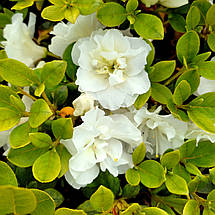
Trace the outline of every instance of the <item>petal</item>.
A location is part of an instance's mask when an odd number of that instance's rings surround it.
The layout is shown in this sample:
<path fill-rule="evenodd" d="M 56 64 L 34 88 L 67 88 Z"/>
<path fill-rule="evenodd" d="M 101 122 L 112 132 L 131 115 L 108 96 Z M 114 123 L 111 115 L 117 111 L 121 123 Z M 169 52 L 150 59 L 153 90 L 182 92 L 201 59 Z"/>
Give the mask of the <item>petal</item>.
<path fill-rule="evenodd" d="M 160 4 L 166 7 L 171 8 L 176 8 L 184 5 L 189 3 L 188 0 L 160 0 Z"/>
<path fill-rule="evenodd" d="M 115 139 L 111 139 L 109 140 L 108 141 L 108 145 L 106 151 L 107 153 L 113 160 L 114 161 L 116 162 L 119 161 L 122 155 L 123 150 L 121 142 Z"/>
<path fill-rule="evenodd" d="M 106 79 L 106 75 L 96 74 L 95 71 L 91 71 L 83 69 L 80 66 L 79 69 L 77 71 L 77 77 L 76 84 L 79 85 L 79 91 L 84 92 L 95 92 L 103 90 L 107 88 L 108 84 L 108 80 Z"/>
<path fill-rule="evenodd" d="M 96 160 L 94 151 L 93 151 L 92 147 L 90 147 L 83 151 L 78 153 L 71 158 L 69 162 L 69 167 L 71 170 L 78 171 L 85 171 L 91 168 L 96 164 Z"/>
<path fill-rule="evenodd" d="M 215 80 L 209 80 L 203 77 L 200 77 L 200 82 L 199 86 L 197 90 L 197 95 L 201 95 L 209 92 L 215 92 Z"/>
<path fill-rule="evenodd" d="M 28 30 L 31 37 L 32 39 L 34 37 L 35 29 L 36 19 L 36 15 L 34 13 L 30 12 L 29 20 L 28 25 Z"/>

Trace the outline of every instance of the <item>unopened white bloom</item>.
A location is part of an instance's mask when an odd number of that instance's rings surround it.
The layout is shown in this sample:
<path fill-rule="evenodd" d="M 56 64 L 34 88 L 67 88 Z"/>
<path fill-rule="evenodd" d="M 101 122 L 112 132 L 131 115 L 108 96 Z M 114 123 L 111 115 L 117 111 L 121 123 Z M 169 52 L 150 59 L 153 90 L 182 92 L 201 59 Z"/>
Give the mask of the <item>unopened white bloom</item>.
<path fill-rule="evenodd" d="M 146 107 L 144 107 L 138 111 L 137 112 L 134 117 L 135 122 L 136 122 L 139 127 L 139 128 L 143 133 L 143 142 L 145 143 L 148 153 L 149 151 L 152 155 L 154 154 L 159 155 L 163 154 L 166 150 L 170 148 L 175 149 L 181 146 L 184 142 L 185 132 L 186 134 L 187 128 L 187 123 L 181 121 L 175 118 L 170 114 L 171 115 L 158 115 L 161 110 L 161 106 L 160 106 L 153 112 L 149 112 Z"/>
<path fill-rule="evenodd" d="M 200 77 L 200 83 L 198 88 L 196 92 L 195 91 L 195 95 L 199 96 L 200 95 L 210 92 L 215 92 L 215 80 L 210 80 L 203 77 Z M 214 56 L 211 60 L 211 61 L 215 61 L 215 57 Z"/>
<path fill-rule="evenodd" d="M 196 126 L 193 122 L 189 122 L 188 125 L 188 129 L 187 133 L 185 137 L 187 139 L 196 139 L 197 145 L 200 140 L 208 140 L 212 142 L 213 143 L 215 143 L 215 134 L 207 132 L 203 130 Z"/>
<path fill-rule="evenodd" d="M 82 118 L 83 122 L 81 125 L 74 128 L 73 138 L 68 140 L 61 140 L 73 156 L 72 157 L 69 162 L 69 171 L 65 174 L 66 179 L 74 188 L 78 189 L 85 186 L 93 181 L 98 176 L 100 169 L 103 171 L 107 170 L 114 176 L 125 173 L 125 171 L 133 166 L 131 155 L 127 152 L 130 148 L 134 148 L 142 142 L 141 132 L 130 122 L 128 118 L 123 115 L 115 114 L 106 117 L 104 111 L 97 108 L 94 108 L 86 113 Z"/>
<path fill-rule="evenodd" d="M 62 57 L 65 50 L 70 44 L 77 41 L 78 39 L 90 36 L 92 32 L 102 27 L 102 26 L 98 21 L 96 17 L 96 16 L 95 12 L 94 14 L 88 15 L 87 16 L 79 15 L 75 23 L 76 24 L 73 24 L 69 22 L 66 24 L 62 22 L 55 25 L 53 30 L 50 34 L 56 35 L 52 38 L 51 43 L 51 45 L 49 45 L 49 50 L 56 55 L 60 56 Z"/>
<path fill-rule="evenodd" d="M 33 13 L 30 13 L 30 16 L 28 26 L 24 23 L 23 22 L 23 14 L 19 13 L 13 15 L 12 20 L 12 24 L 9 24 L 4 28 L 3 35 L 6 40 L 7 41 L 0 42 L 5 46 L 5 50 L 9 58 L 12 58 L 20 61 L 24 63 L 28 66 L 33 67 L 35 62 L 44 57 L 46 52 L 46 49 L 35 44 L 32 39 L 34 34 L 35 27 L 36 17 Z"/>
<path fill-rule="evenodd" d="M 75 110 L 73 114 L 75 116 L 79 116 L 83 115 L 88 111 L 93 108 L 94 108 L 94 101 L 92 97 L 84 93 L 83 92 L 80 96 L 73 101 L 73 106 Z"/>
<path fill-rule="evenodd" d="M 146 6 L 147 7 L 151 7 L 151 6 L 156 4 L 158 3 L 168 8 L 176 8 L 187 4 L 190 2 L 187 0 L 142 0 L 142 1 Z"/>
<path fill-rule="evenodd" d="M 144 69 L 146 64 L 147 64 L 146 59 L 151 49 L 149 45 L 145 41 L 140 38 L 134 38 L 121 35 L 123 34 L 118 30 L 112 29 L 110 30 L 102 31 L 102 30 L 92 33 L 91 37 L 80 39 L 75 45 L 72 52 L 73 61 L 76 65 L 80 66 L 77 72 L 77 77 L 76 84 L 79 85 L 79 91 L 84 92 L 90 95 L 104 107 L 110 110 L 115 110 L 121 107 L 129 107 L 134 103 L 139 94 L 146 93 L 150 87 L 150 83 L 148 75 Z"/>

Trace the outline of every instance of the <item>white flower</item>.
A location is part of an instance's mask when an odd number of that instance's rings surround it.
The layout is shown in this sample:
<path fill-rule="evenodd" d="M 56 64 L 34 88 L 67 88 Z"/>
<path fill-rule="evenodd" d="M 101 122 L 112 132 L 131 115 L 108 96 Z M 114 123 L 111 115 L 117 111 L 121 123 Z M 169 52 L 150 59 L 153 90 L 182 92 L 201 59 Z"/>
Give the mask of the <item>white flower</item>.
<path fill-rule="evenodd" d="M 82 93 L 79 97 L 74 100 L 72 104 L 73 104 L 75 110 L 73 114 L 75 116 L 79 116 L 83 115 L 88 111 L 94 107 L 94 101 L 92 97 L 84 93 Z"/>
<path fill-rule="evenodd" d="M 118 30 L 112 29 L 105 31 L 100 30 L 92 33 L 91 37 L 82 39 L 77 42 L 74 47 L 72 53 L 73 60 L 75 64 L 80 66 L 77 72 L 77 77 L 76 84 L 79 85 L 79 91 L 84 92 L 90 95 L 104 107 L 110 110 L 115 110 L 121 107 L 127 107 L 132 105 L 135 101 L 139 94 L 142 94 L 148 91 L 150 87 L 150 83 L 148 75 L 144 69 L 146 64 L 146 58 L 152 48 L 141 38 L 134 38 L 121 35 L 123 34 Z"/>
<path fill-rule="evenodd" d="M 200 77 L 200 83 L 198 88 L 196 92 L 195 91 L 195 95 L 199 96 L 200 95 L 210 92 L 215 92 L 215 80 L 210 80 L 203 77 Z M 211 61 L 215 61 L 215 57 L 214 56 L 211 60 Z"/>
<path fill-rule="evenodd" d="M 13 15 L 12 20 L 12 24 L 9 24 L 4 28 L 3 35 L 6 40 L 1 42 L 5 47 L 5 50 L 9 58 L 12 58 L 20 61 L 24 63 L 28 66 L 33 67 L 35 62 L 44 57 L 46 52 L 46 49 L 35 44 L 32 39 L 34 34 L 35 27 L 36 17 L 33 13 L 30 13 L 30 16 L 28 26 L 24 23 L 23 22 L 23 14 L 19 13 Z"/>
<path fill-rule="evenodd" d="M 163 154 L 166 150 L 170 148 L 175 149 L 181 146 L 184 142 L 185 132 L 186 134 L 187 128 L 187 123 L 181 121 L 175 118 L 170 114 L 171 115 L 158 115 L 161 110 L 161 106 L 160 106 L 153 112 L 149 112 L 146 107 L 144 107 L 138 111 L 136 113 L 134 117 L 135 122 L 136 122 L 139 127 L 139 128 L 143 133 L 143 141 L 145 144 L 148 152 L 154 155 L 154 154 L 159 155 Z"/>
<path fill-rule="evenodd" d="M 128 150 L 135 147 L 141 143 L 142 139 L 140 131 L 130 122 L 128 118 L 123 115 L 117 114 L 106 116 L 104 112 L 98 108 L 94 108 L 86 113 L 82 118 L 83 122 L 80 126 L 74 128 L 73 138 L 68 140 L 60 140 L 67 148 L 73 156 L 72 157 L 69 162 L 69 171 L 65 174 L 66 179 L 74 188 L 78 189 L 85 186 L 93 181 L 98 176 L 100 169 L 103 171 L 108 170 L 112 175 L 116 176 L 125 172 L 129 168 L 133 166 L 131 155 Z"/>
<path fill-rule="evenodd" d="M 159 3 L 163 6 L 167 7 L 168 8 L 175 8 L 180 7 L 189 3 L 189 1 L 187 0 L 160 0 Z"/>
<path fill-rule="evenodd" d="M 196 139 L 197 145 L 200 140 L 208 140 L 213 143 L 215 142 L 215 134 L 207 132 L 203 130 L 196 126 L 193 122 L 189 122 L 188 125 L 188 129 L 187 133 L 185 137 L 187 139 Z"/>
<path fill-rule="evenodd" d="M 87 16 L 79 15 L 77 19 L 75 24 L 73 24 L 69 22 L 66 24 L 62 22 L 55 25 L 53 30 L 50 34 L 56 35 L 52 38 L 51 43 L 51 45 L 49 45 L 49 50 L 53 53 L 57 55 L 62 57 L 64 52 L 68 45 L 72 43 L 77 41 L 78 39 L 90 36 L 92 32 L 102 27 L 103 27 L 98 21 L 96 17 L 96 16 L 95 12 L 94 14 L 88 15 Z"/>
<path fill-rule="evenodd" d="M 156 4 L 158 3 L 168 8 L 176 8 L 187 4 L 190 2 L 187 0 L 142 0 L 142 1 L 146 6 L 147 7 L 151 7 L 151 6 Z"/>
<path fill-rule="evenodd" d="M 209 0 L 209 1 L 213 6 L 213 0 Z"/>
<path fill-rule="evenodd" d="M 151 7 L 153 5 L 157 4 L 159 0 L 141 0 L 145 5 L 147 7 Z"/>

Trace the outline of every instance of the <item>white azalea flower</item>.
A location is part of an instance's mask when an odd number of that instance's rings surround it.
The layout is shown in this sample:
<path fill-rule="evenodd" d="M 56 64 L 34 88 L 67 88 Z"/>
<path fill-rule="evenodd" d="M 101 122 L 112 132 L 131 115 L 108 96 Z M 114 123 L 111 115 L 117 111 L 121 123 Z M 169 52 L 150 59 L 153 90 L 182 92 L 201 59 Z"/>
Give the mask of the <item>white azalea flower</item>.
<path fill-rule="evenodd" d="M 200 140 L 208 140 L 213 143 L 215 143 L 215 134 L 207 132 L 203 130 L 196 126 L 193 122 L 189 122 L 188 125 L 188 129 L 187 133 L 185 137 L 187 139 L 196 139 L 197 145 Z"/>
<path fill-rule="evenodd" d="M 149 112 L 146 107 L 144 107 L 136 112 L 134 119 L 137 124 L 139 128 L 143 133 L 143 141 L 145 144 L 148 152 L 152 154 L 160 155 L 164 153 L 166 150 L 170 148 L 175 149 L 181 146 L 184 142 L 185 132 L 186 134 L 187 128 L 187 123 L 181 121 L 175 118 L 170 114 L 171 115 L 158 115 L 161 110 L 161 106 L 160 106 L 153 112 Z"/>
<path fill-rule="evenodd" d="M 150 7 L 158 3 L 159 0 L 141 0 L 145 5 L 146 7 Z"/>
<path fill-rule="evenodd" d="M 127 107 L 132 105 L 135 101 L 139 94 L 142 94 L 148 91 L 150 87 L 150 83 L 148 75 L 144 69 L 146 64 L 146 59 L 151 49 L 149 45 L 145 41 L 140 38 L 134 38 L 121 35 L 123 34 L 118 30 L 113 29 L 109 30 L 103 31 L 102 30 L 92 33 L 91 37 L 80 39 L 75 45 L 72 52 L 73 61 L 76 65 L 80 66 L 77 72 L 77 77 L 76 84 L 79 85 L 79 91 L 84 92 L 90 95 L 104 107 L 110 110 L 115 110 L 121 107 Z"/>
<path fill-rule="evenodd" d="M 51 45 L 49 45 L 49 50 L 56 55 L 62 57 L 64 52 L 68 45 L 72 43 L 77 41 L 78 39 L 90 36 L 92 32 L 98 29 L 103 27 L 98 21 L 96 17 L 96 16 L 95 12 L 94 14 L 88 15 L 87 16 L 79 15 L 75 23 L 76 24 L 73 24 L 69 22 L 66 24 L 63 22 L 56 24 L 51 34 L 56 35 L 52 38 L 51 42 Z"/>
<path fill-rule="evenodd" d="M 209 1 L 213 6 L 213 0 L 209 0 Z"/>
<path fill-rule="evenodd" d="M 187 0 L 142 0 L 142 1 L 146 6 L 147 7 L 151 7 L 151 6 L 156 4 L 158 3 L 168 8 L 176 8 L 187 4 L 190 2 Z"/>
<path fill-rule="evenodd" d="M 94 108 L 94 101 L 92 97 L 84 93 L 82 93 L 79 97 L 74 100 L 72 104 L 73 104 L 75 110 L 73 114 L 75 116 L 79 116 L 83 115 L 88 111 L 93 108 Z"/>
<path fill-rule="evenodd" d="M 203 77 L 200 77 L 200 83 L 198 88 L 196 92 L 195 91 L 195 95 L 199 96 L 200 95 L 210 92 L 215 92 L 215 80 L 210 80 Z M 215 57 L 214 56 L 211 60 L 211 61 L 215 61 Z"/>
<path fill-rule="evenodd" d="M 46 52 L 46 49 L 35 44 L 32 39 L 34 34 L 35 27 L 36 17 L 33 13 L 30 13 L 30 16 L 28 26 L 24 23 L 23 22 L 23 14 L 19 13 L 17 13 L 13 15 L 12 20 L 12 24 L 9 24 L 4 28 L 3 35 L 6 40 L 1 42 L 5 47 L 5 50 L 9 58 L 12 58 L 20 61 L 24 63 L 28 66 L 33 67 L 35 62 L 44 57 Z"/>
<path fill-rule="evenodd" d="M 160 0 L 159 3 L 163 6 L 167 7 L 168 8 L 175 8 L 180 7 L 189 3 L 189 1 L 187 0 Z"/>
<path fill-rule="evenodd" d="M 74 128 L 73 138 L 68 140 L 60 140 L 67 148 L 72 155 L 73 155 L 69 162 L 69 171 L 65 174 L 66 179 L 74 188 L 78 189 L 85 186 L 93 181 L 98 176 L 100 169 L 103 171 L 108 170 L 112 175 L 116 176 L 125 172 L 129 168 L 133 166 L 131 155 L 127 152 L 129 148 L 134 148 L 142 142 L 141 132 L 130 122 L 128 118 L 123 115 L 117 114 L 106 116 L 104 112 L 98 108 L 94 108 L 86 113 L 82 118 L 83 122 L 81 125 Z"/>

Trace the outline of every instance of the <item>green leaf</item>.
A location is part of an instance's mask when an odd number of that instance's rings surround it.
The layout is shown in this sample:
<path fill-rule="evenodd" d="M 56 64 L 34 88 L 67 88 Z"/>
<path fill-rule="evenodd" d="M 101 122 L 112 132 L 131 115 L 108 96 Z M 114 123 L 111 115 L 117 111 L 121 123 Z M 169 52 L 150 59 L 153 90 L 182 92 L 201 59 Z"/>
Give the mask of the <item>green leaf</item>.
<path fill-rule="evenodd" d="M 32 170 L 34 176 L 39 182 L 46 183 L 53 181 L 59 174 L 61 169 L 61 163 L 60 158 L 58 154 L 55 150 L 51 150 L 42 155 L 35 161 L 33 165 Z"/>
<path fill-rule="evenodd" d="M 200 24 L 203 25 L 205 24 L 206 16 L 208 10 L 211 6 L 212 5 L 208 2 L 210 1 L 204 0 L 197 0 L 193 2 L 192 5 L 193 6 L 199 7 L 198 8 L 200 11 L 201 17 Z"/>
<path fill-rule="evenodd" d="M 48 119 L 53 114 L 48 105 L 43 99 L 37 99 L 39 100 L 35 101 L 31 107 L 29 121 L 30 126 L 33 128 L 37 128 L 38 127 Z"/>
<path fill-rule="evenodd" d="M 27 122 L 20 125 L 13 129 L 11 133 L 10 132 L 9 140 L 11 147 L 14 148 L 14 149 L 23 147 L 29 144 L 31 141 L 29 137 L 29 133 L 37 131 L 37 129 L 35 129 L 31 128 L 28 122 Z"/>
<path fill-rule="evenodd" d="M 187 100 L 191 94 L 191 88 L 189 84 L 186 80 L 182 80 L 177 86 L 175 89 L 173 96 L 173 100 L 175 104 L 179 105 L 179 106 L 183 104 L 183 102 Z"/>
<path fill-rule="evenodd" d="M 125 174 L 125 177 L 127 181 L 130 185 L 135 186 L 139 185 L 140 181 L 140 176 L 137 170 L 133 169 L 128 169 Z"/>
<path fill-rule="evenodd" d="M 215 185 L 215 168 L 211 168 L 213 169 L 209 169 L 210 177 L 211 180 L 214 185 Z"/>
<path fill-rule="evenodd" d="M 206 17 L 206 23 L 212 26 L 215 25 L 215 16 L 214 18 L 215 10 L 215 4 L 213 4 L 209 9 L 207 12 Z"/>
<path fill-rule="evenodd" d="M 23 63 L 13 59 L 7 58 L 8 59 L 4 59 L 0 60 L 0 74 L 4 80 L 5 80 L 13 85 L 24 87 L 25 86 L 29 86 L 33 84 L 39 82 L 35 74 L 34 76 L 33 70 L 32 70 L 29 68 Z"/>
<path fill-rule="evenodd" d="M 153 15 L 149 14 L 145 14 L 141 13 L 142 14 L 137 15 L 136 20 L 134 24 L 134 28 L 137 33 L 142 37 L 145 39 L 147 39 L 162 40 L 164 37 L 164 30 L 163 25 L 160 19 L 157 17 Z"/>
<path fill-rule="evenodd" d="M 126 210 L 125 209 L 122 213 L 121 211 L 121 215 L 128 215 L 137 214 L 138 212 L 139 210 L 140 212 L 141 206 L 137 203 L 133 203 L 130 205 L 129 206 Z"/>
<path fill-rule="evenodd" d="M 76 21 L 80 13 L 79 9 L 74 7 L 70 7 L 66 9 L 64 15 L 67 20 L 72 23 L 75 24 Z"/>
<path fill-rule="evenodd" d="M 189 162 L 199 167 L 211 167 L 215 166 L 215 160 L 213 159 L 215 155 L 215 145 L 209 141 L 202 141 L 198 143 L 198 146 L 193 149 L 193 151 L 188 154 L 184 154 L 186 155 L 182 158 L 188 162 Z"/>
<path fill-rule="evenodd" d="M 200 76 L 198 72 L 199 71 L 193 70 L 189 70 L 191 71 L 186 71 L 178 78 L 176 82 L 176 87 L 182 80 L 186 80 L 189 84 L 191 88 L 191 94 L 195 92 L 197 89 L 199 85 L 200 81 Z"/>
<path fill-rule="evenodd" d="M 189 63 L 190 63 L 194 57 L 198 54 L 200 46 L 200 40 L 198 34 L 194 31 L 190 31 L 186 33 L 178 40 L 178 42 L 176 46 L 176 50 L 178 58 L 179 59 L 182 64 L 183 62 L 183 58 L 184 56 L 188 64 Z"/>
<path fill-rule="evenodd" d="M 67 74 L 69 78 L 73 81 L 75 81 L 76 77 L 77 67 L 78 69 L 77 65 L 74 64 L 72 60 L 72 56 L 71 55 L 73 47 L 75 43 L 73 43 L 69 45 L 65 50 L 63 54 L 63 60 L 67 62 L 66 74 Z"/>
<path fill-rule="evenodd" d="M 186 27 L 185 29 L 186 22 L 183 16 L 179 14 L 172 14 L 168 16 L 168 20 L 170 24 L 175 31 L 183 33 L 186 32 Z"/>
<path fill-rule="evenodd" d="M 215 52 L 215 33 L 212 33 L 208 35 L 208 37 L 207 41 L 208 45 L 213 52 Z"/>
<path fill-rule="evenodd" d="M 122 192 L 122 196 L 128 198 L 134 198 L 139 194 L 140 190 L 140 185 L 136 186 L 133 186 L 129 184 L 126 184 L 123 189 Z"/>
<path fill-rule="evenodd" d="M 35 189 L 31 189 L 31 190 L 34 194 L 37 200 L 37 204 L 36 209 L 30 214 L 33 215 L 40 215 L 44 214 L 49 215 L 53 215 L 55 211 L 55 205 L 54 201 L 51 197 L 50 195 L 49 195 L 45 192 L 41 190 Z"/>
<path fill-rule="evenodd" d="M 198 65 L 198 64 L 203 62 L 209 58 L 211 54 L 211 52 L 206 52 L 201 54 L 200 54 L 193 58 L 192 63 L 196 65 Z"/>
<path fill-rule="evenodd" d="M 143 162 L 138 166 L 138 171 L 140 175 L 140 179 L 142 184 L 147 187 L 150 188 L 156 188 L 161 186 L 165 180 L 165 175 L 163 167 L 157 162 L 152 160 L 148 160 Z"/>
<path fill-rule="evenodd" d="M 159 208 L 153 207 L 147 207 L 145 208 L 144 208 L 140 211 L 142 212 L 146 215 L 168 215 L 167 212 L 166 212 L 163 210 Z"/>
<path fill-rule="evenodd" d="M 215 61 L 205 61 L 207 62 L 203 62 L 198 65 L 198 70 L 201 76 L 202 76 L 207 79 L 211 80 L 215 80 L 215 72 L 214 74 L 215 68 Z"/>
<path fill-rule="evenodd" d="M 208 194 L 207 199 L 208 208 L 214 212 L 215 210 L 215 189 L 213 190 Z"/>
<path fill-rule="evenodd" d="M 133 164 L 136 165 L 140 163 L 144 160 L 146 152 L 145 144 L 143 143 L 141 143 L 134 151 L 132 155 Z"/>
<path fill-rule="evenodd" d="M 10 87 L 2 85 L 0 85 L 0 107 L 8 108 L 9 109 L 20 112 L 20 103 L 22 103 L 22 101 L 18 102 L 19 104 L 17 107 L 17 101 L 16 103 L 15 105 L 14 99 L 11 99 L 12 97 L 13 96 L 20 100 L 21 100 L 19 96 L 17 95 L 15 91 L 13 91 Z"/>
<path fill-rule="evenodd" d="M 171 169 L 175 167 L 180 161 L 180 154 L 179 150 L 177 150 L 175 151 L 169 152 L 164 154 L 161 158 L 161 164 L 168 169 Z"/>
<path fill-rule="evenodd" d="M 163 202 L 166 206 L 167 205 L 172 208 L 174 208 L 174 209 L 178 214 L 182 214 L 183 209 L 187 201 L 188 200 L 180 198 L 173 196 L 159 196 L 159 200 L 160 198 L 162 203 Z"/>
<path fill-rule="evenodd" d="M 60 86 L 55 90 L 54 95 L 54 104 L 57 106 L 63 105 L 66 101 L 68 97 L 68 87 L 64 85 L 63 85 L 61 86 Z"/>
<path fill-rule="evenodd" d="M 57 139 L 68 139 L 72 138 L 73 134 L 73 124 L 71 118 L 59 118 L 61 119 L 54 120 L 52 123 L 52 131 L 54 135 L 56 138 Z"/>
<path fill-rule="evenodd" d="M 202 175 L 201 171 L 193 164 L 191 163 L 185 163 L 185 167 L 187 171 L 191 174 L 196 175 Z"/>
<path fill-rule="evenodd" d="M 34 93 L 36 97 L 37 95 L 39 98 L 44 91 L 45 89 L 45 84 L 43 83 L 41 83 L 36 89 Z"/>
<path fill-rule="evenodd" d="M 100 22 L 104 25 L 109 26 L 107 27 L 112 27 L 117 26 L 121 24 L 126 20 L 127 14 L 126 10 L 124 7 L 117 3 L 113 2 L 109 2 L 102 5 L 97 11 L 97 17 Z"/>
<path fill-rule="evenodd" d="M 172 99 L 172 94 L 170 90 L 170 89 L 163 85 L 158 83 L 152 83 L 151 90 L 152 88 L 152 95 L 151 95 L 154 100 L 157 101 L 162 104 L 166 104 L 170 102 Z"/>
<path fill-rule="evenodd" d="M 191 120 L 200 128 L 208 132 L 215 133 L 215 105 L 214 107 L 215 101 L 215 93 L 206 93 L 196 98 L 189 103 L 188 115 Z"/>
<path fill-rule="evenodd" d="M 17 110 L 19 110 L 20 113 L 24 113 L 26 108 L 24 103 L 23 102 L 20 98 L 21 97 L 19 97 L 12 95 L 10 97 L 10 101 L 11 105 L 14 105 L 15 106 Z"/>
<path fill-rule="evenodd" d="M 184 178 L 187 183 L 189 183 L 191 181 L 191 177 L 189 173 L 187 171 L 184 166 L 179 163 L 180 164 L 176 165 L 172 170 L 174 175 L 175 174 L 180 176 L 180 177 Z"/>
<path fill-rule="evenodd" d="M 199 206 L 200 206 L 196 200 L 192 199 L 190 200 L 188 200 L 185 206 L 183 211 L 183 215 L 195 215 L 193 214 L 197 215 L 200 215 L 200 210 Z"/>
<path fill-rule="evenodd" d="M 40 148 L 50 147 L 52 145 L 52 141 L 51 137 L 47 134 L 45 133 L 38 132 L 34 133 L 30 133 L 29 135 L 29 139 L 35 147 Z"/>
<path fill-rule="evenodd" d="M 21 115 L 19 112 L 6 108 L 0 107 L 0 132 L 3 131 L 8 130 L 15 126 L 20 121 Z"/>
<path fill-rule="evenodd" d="M 44 9 L 41 14 L 42 18 L 47 19 L 51 21 L 62 21 L 60 20 L 64 19 L 64 13 L 66 8 L 64 7 L 63 7 L 52 5 L 53 6 L 49 6 L 45 8 Z"/>
<path fill-rule="evenodd" d="M 199 10 L 198 7 L 194 6 L 192 6 L 189 11 L 186 18 L 186 22 L 188 30 L 188 31 L 190 30 L 194 30 L 197 25 L 198 27 L 198 25 L 200 21 L 201 15 Z"/>
<path fill-rule="evenodd" d="M 7 24 L 11 24 L 11 17 L 10 16 L 6 14 L 0 13 L 0 28 L 4 28 Z M 5 51 L 3 50 L 1 50 L 0 53 L 0 59 L 7 58 L 7 55 Z"/>
<path fill-rule="evenodd" d="M 175 69 L 176 63 L 175 59 L 170 61 L 161 61 L 154 65 L 153 65 L 152 69 L 149 73 L 149 77 L 152 82 L 160 82 L 165 80 L 171 76 Z"/>
<path fill-rule="evenodd" d="M 76 0 L 72 1 L 73 6 L 78 8 L 80 11 L 82 15 L 88 15 L 93 13 L 97 11 L 96 10 L 103 4 L 103 1 L 101 0 L 89 0 L 91 1 L 87 0 Z"/>
<path fill-rule="evenodd" d="M 20 1 L 19 1 L 10 9 L 15 10 L 21 10 L 28 7 L 32 6 L 34 4 L 34 0 L 22 0 Z"/>
<path fill-rule="evenodd" d="M 55 60 L 54 61 L 46 63 L 43 67 L 42 69 L 41 76 L 41 81 L 45 83 L 46 88 L 51 89 L 58 85 L 62 80 L 64 76 L 66 70 L 67 64 L 65 61 Z"/>
<path fill-rule="evenodd" d="M 55 213 L 55 215 L 88 215 L 82 210 L 70 209 L 66 208 L 59 208 Z"/>
<path fill-rule="evenodd" d="M 58 207 L 63 203 L 64 199 L 63 195 L 58 191 L 56 189 L 52 188 L 49 188 L 44 191 L 49 194 L 54 201 L 56 206 L 57 207 Z"/>
<path fill-rule="evenodd" d="M 11 186 L 0 186 L 0 214 L 4 214 L 2 215 L 9 214 L 31 214 L 31 213 L 36 207 L 36 198 L 32 191 L 29 190 L 24 188 L 19 188 Z"/>
<path fill-rule="evenodd" d="M 148 100 L 151 95 L 151 89 L 150 87 L 149 92 L 148 90 L 145 94 L 139 95 L 134 104 L 134 106 L 137 110 L 141 109 Z"/>
<path fill-rule="evenodd" d="M 166 181 L 165 183 L 168 190 L 170 192 L 174 194 L 181 195 L 188 195 L 189 193 L 188 187 L 186 181 L 181 177 L 175 174 L 169 175 L 171 174 L 167 174 L 166 177 Z"/>
<path fill-rule="evenodd" d="M 67 172 L 69 168 L 69 161 L 72 156 L 68 151 L 64 145 L 63 144 L 59 144 L 56 148 L 56 150 L 59 156 L 60 156 L 61 166 L 61 170 L 58 176 L 58 178 L 62 177 Z"/>
<path fill-rule="evenodd" d="M 131 12 L 136 10 L 139 4 L 138 0 L 129 0 L 126 5 L 126 10 L 127 12 Z"/>
<path fill-rule="evenodd" d="M 109 210 L 112 206 L 114 202 L 114 195 L 111 190 L 101 185 L 98 189 L 90 198 L 90 203 L 96 211 L 103 212 Z"/>
<path fill-rule="evenodd" d="M 10 149 L 8 154 L 7 157 L 9 161 L 17 166 L 22 167 L 28 167 L 32 166 L 35 160 L 39 157 L 46 152 L 47 152 L 48 148 L 37 148 L 31 144 L 28 145 L 22 148 L 14 149 Z"/>
<path fill-rule="evenodd" d="M 18 186 L 18 182 L 17 181 L 16 176 L 13 171 L 10 167 L 9 165 L 2 161 L 0 161 L 0 186 L 5 185 L 10 185 L 18 187 L 16 186 Z"/>

